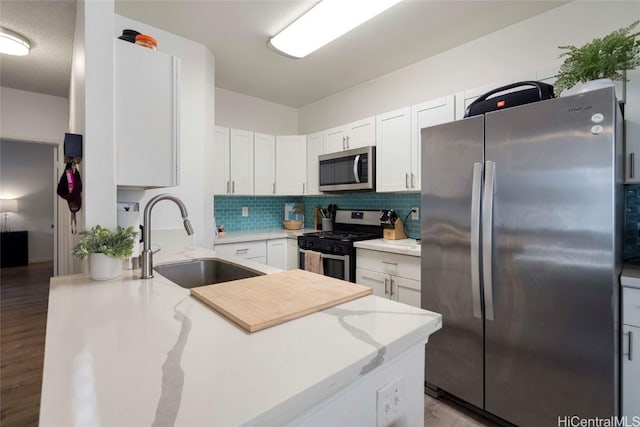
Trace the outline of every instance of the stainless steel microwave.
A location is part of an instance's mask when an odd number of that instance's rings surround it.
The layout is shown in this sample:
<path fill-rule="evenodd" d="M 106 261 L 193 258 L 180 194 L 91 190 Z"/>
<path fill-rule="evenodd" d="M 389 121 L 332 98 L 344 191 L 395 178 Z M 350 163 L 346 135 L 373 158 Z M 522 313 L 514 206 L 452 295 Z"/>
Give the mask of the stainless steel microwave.
<path fill-rule="evenodd" d="M 319 190 L 326 192 L 364 190 L 375 190 L 375 146 L 368 146 L 332 153 L 324 154 L 319 156 Z"/>

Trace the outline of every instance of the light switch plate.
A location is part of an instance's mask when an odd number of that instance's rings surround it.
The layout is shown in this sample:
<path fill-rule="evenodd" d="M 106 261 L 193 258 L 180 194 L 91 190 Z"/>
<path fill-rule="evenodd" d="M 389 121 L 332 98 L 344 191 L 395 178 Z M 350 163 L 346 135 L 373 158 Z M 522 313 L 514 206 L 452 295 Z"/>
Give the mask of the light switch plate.
<path fill-rule="evenodd" d="M 249 213 L 248 211 L 248 207 L 242 207 L 242 217 L 248 217 Z"/>

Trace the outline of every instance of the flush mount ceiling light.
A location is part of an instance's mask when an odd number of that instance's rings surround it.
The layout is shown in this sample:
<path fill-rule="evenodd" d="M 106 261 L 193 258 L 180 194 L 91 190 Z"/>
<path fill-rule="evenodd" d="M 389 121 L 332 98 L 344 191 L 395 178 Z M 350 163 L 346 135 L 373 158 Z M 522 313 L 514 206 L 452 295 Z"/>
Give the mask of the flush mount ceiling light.
<path fill-rule="evenodd" d="M 19 56 L 24 56 L 30 53 L 30 44 L 28 40 L 19 34 L 6 29 L 7 28 L 0 27 L 0 53 Z"/>
<path fill-rule="evenodd" d="M 269 40 L 268 46 L 288 56 L 296 58 L 302 58 L 346 33 L 396 4 L 402 0 L 322 0 L 311 9 L 275 36 Z"/>

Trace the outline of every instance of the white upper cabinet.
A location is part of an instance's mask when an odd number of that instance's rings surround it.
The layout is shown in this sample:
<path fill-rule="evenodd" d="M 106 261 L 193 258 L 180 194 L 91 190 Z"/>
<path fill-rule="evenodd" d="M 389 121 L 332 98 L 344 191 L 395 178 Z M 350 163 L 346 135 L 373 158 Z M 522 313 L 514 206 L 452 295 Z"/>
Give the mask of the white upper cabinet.
<path fill-rule="evenodd" d="M 628 81 L 626 87 L 625 118 L 625 183 L 640 183 L 640 83 L 640 67 L 626 73 Z"/>
<path fill-rule="evenodd" d="M 411 109 L 407 107 L 377 116 L 376 125 L 377 134 L 376 161 L 376 192 L 411 191 Z"/>
<path fill-rule="evenodd" d="M 319 190 L 319 165 L 318 156 L 324 153 L 324 145 L 323 132 L 318 133 L 307 136 L 307 161 L 306 180 L 307 184 L 306 193 L 308 195 L 317 195 L 322 193 Z"/>
<path fill-rule="evenodd" d="M 368 117 L 368 118 L 347 124 L 346 149 L 351 149 L 368 146 L 376 145 L 376 117 Z"/>
<path fill-rule="evenodd" d="M 449 122 L 455 120 L 455 97 L 452 95 L 446 97 L 433 100 L 416 105 L 411 107 L 411 123 L 412 128 L 411 135 L 411 176 L 410 185 L 412 190 L 421 190 L 421 129 L 427 127 Z"/>
<path fill-rule="evenodd" d="M 306 166 L 307 162 L 306 153 L 307 139 L 306 135 L 291 135 L 287 136 L 276 136 L 276 189 L 275 193 L 279 195 L 302 195 L 306 194 Z"/>
<path fill-rule="evenodd" d="M 117 185 L 144 188 L 170 187 L 178 185 L 179 147 L 179 96 L 180 62 L 178 58 L 162 52 L 142 48 L 134 44 L 115 39 L 114 93 L 115 91 L 114 134 L 116 145 Z"/>
<path fill-rule="evenodd" d="M 370 117 L 365 119 L 360 120 L 341 126 L 324 131 L 324 152 L 329 153 L 367 146 L 376 145 L 376 117 Z"/>
<path fill-rule="evenodd" d="M 254 132 L 232 129 L 230 131 L 230 194 L 245 195 L 254 195 Z"/>
<path fill-rule="evenodd" d="M 275 136 L 255 132 L 254 137 L 254 157 L 255 161 L 254 178 L 254 187 L 255 195 L 270 195 L 275 194 L 276 179 L 275 174 L 275 167 L 276 163 L 275 156 Z"/>
<path fill-rule="evenodd" d="M 343 126 L 331 129 L 324 132 L 323 136 L 324 140 L 324 153 L 331 153 L 341 151 L 346 149 L 346 128 Z"/>
<path fill-rule="evenodd" d="M 213 167 L 214 187 L 214 194 L 230 194 L 230 155 L 229 151 L 230 139 L 230 132 L 229 128 L 216 126 L 215 130 L 214 151 Z"/>

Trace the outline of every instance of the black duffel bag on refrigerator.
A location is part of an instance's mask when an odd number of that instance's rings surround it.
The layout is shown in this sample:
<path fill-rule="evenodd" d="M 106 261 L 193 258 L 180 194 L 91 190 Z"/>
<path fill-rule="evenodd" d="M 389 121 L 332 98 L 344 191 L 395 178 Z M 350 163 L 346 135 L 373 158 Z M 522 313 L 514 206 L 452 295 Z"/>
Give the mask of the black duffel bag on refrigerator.
<path fill-rule="evenodd" d="M 490 91 L 481 96 L 471 103 L 466 110 L 464 117 L 470 117 L 498 110 L 554 98 L 554 89 L 552 85 L 545 83 L 534 81 L 522 81 L 497 88 Z M 534 86 L 531 88 L 510 92 L 503 94 L 499 93 L 519 87 L 521 86 Z"/>

